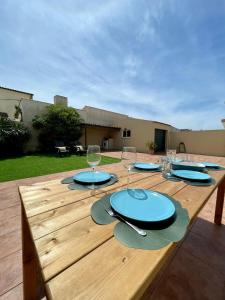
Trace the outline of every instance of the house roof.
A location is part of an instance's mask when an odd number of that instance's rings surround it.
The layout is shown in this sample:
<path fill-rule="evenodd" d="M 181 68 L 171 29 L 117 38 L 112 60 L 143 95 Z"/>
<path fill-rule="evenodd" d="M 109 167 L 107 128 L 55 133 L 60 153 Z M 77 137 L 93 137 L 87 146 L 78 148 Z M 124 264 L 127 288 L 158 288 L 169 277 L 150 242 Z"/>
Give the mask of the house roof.
<path fill-rule="evenodd" d="M 110 128 L 119 130 L 122 128 L 117 126 L 111 125 L 104 125 L 93 123 L 84 122 L 82 125 L 84 125 L 86 127 L 97 127 L 106 128 Z"/>
<path fill-rule="evenodd" d="M 14 89 L 1 86 L 0 85 L 0 89 L 5 89 L 6 90 L 13 91 L 21 93 L 26 94 L 33 96 L 34 94 L 22 91 Z"/>

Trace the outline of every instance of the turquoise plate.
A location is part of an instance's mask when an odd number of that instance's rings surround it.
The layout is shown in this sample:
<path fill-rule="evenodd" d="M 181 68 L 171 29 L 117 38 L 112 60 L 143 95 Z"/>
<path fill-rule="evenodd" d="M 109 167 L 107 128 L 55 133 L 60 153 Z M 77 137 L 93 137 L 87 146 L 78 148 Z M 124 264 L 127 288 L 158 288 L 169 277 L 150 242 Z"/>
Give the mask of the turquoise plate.
<path fill-rule="evenodd" d="M 200 171 L 204 171 L 205 167 L 206 166 L 202 163 L 191 162 L 181 161 L 183 162 L 176 163 L 172 163 L 172 169 L 175 170 L 185 170 Z"/>
<path fill-rule="evenodd" d="M 175 207 L 173 203 L 170 199 L 163 195 L 159 193 L 153 191 L 141 189 L 125 189 L 111 195 L 110 200 L 111 207 L 118 213 L 128 218 L 136 221 L 149 222 L 154 222 L 167 220 L 175 214 Z"/>
<path fill-rule="evenodd" d="M 220 168 L 220 165 L 214 163 L 208 162 L 202 162 L 203 165 L 205 165 L 205 167 L 210 168 Z"/>
<path fill-rule="evenodd" d="M 73 176 L 73 180 L 80 183 L 90 184 L 91 183 L 100 183 L 105 182 L 109 180 L 110 180 L 111 176 L 109 173 L 105 172 L 98 172 L 89 171 L 85 172 L 82 172 L 78 173 Z"/>
<path fill-rule="evenodd" d="M 159 169 L 160 165 L 152 163 L 145 163 L 139 162 L 141 163 L 136 163 L 135 162 L 134 167 L 138 169 L 149 170 L 154 170 Z"/>
<path fill-rule="evenodd" d="M 179 177 L 184 179 L 193 180 L 204 181 L 209 180 L 212 178 L 208 174 L 195 171 L 187 170 L 172 170 L 171 172 L 173 176 Z"/>

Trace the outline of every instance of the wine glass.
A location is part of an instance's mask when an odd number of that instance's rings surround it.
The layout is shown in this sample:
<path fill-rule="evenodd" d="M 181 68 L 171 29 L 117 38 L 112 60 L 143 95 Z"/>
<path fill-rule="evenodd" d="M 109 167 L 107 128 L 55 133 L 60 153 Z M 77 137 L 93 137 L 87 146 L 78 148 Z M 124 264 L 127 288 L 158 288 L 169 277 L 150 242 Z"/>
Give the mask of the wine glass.
<path fill-rule="evenodd" d="M 176 149 L 168 149 L 167 152 L 167 157 L 170 162 L 175 162 L 176 158 Z"/>
<path fill-rule="evenodd" d="M 127 180 L 127 189 L 129 188 L 130 176 L 130 172 L 132 168 L 132 167 L 136 161 L 136 147 L 123 147 L 123 149 L 121 157 L 122 162 L 123 166 L 127 169 L 128 173 Z"/>
<path fill-rule="evenodd" d="M 87 155 L 87 162 L 92 169 L 93 173 L 93 178 L 94 178 L 96 171 L 96 166 L 99 165 L 99 164 L 101 160 L 100 146 L 98 145 L 90 145 L 88 146 Z M 92 189 L 94 189 L 94 182 L 93 180 Z"/>

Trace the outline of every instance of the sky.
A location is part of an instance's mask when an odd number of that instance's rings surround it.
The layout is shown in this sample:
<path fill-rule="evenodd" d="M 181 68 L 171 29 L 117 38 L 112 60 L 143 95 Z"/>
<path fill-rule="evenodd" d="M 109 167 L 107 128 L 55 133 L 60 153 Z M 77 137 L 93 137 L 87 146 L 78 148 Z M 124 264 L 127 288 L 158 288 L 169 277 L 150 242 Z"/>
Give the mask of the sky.
<path fill-rule="evenodd" d="M 36 1 L 24 0 L 1 0 L 0 13 L 0 85 L 33 93 L 34 99 L 52 103 L 54 95 L 58 94 L 68 97 L 70 106 L 81 108 L 86 105 L 126 114 L 135 117 L 168 123 L 178 128 L 203 129 L 222 129 L 221 119 L 225 117 L 225 1 L 221 0 L 92 0 L 40 0 Z"/>

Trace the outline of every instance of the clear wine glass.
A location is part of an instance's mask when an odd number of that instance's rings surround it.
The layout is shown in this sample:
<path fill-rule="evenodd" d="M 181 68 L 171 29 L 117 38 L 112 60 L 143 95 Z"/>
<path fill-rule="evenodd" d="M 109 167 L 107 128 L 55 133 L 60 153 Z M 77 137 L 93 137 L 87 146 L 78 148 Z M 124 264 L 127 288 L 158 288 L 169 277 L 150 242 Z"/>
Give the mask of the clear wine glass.
<path fill-rule="evenodd" d="M 132 167 L 136 161 L 136 147 L 123 147 L 123 149 L 121 157 L 122 163 L 124 167 L 125 167 L 128 172 L 127 181 L 127 189 L 129 188 L 130 176 L 130 172 L 132 168 Z"/>
<path fill-rule="evenodd" d="M 98 145 L 90 145 L 88 146 L 87 155 L 87 162 L 92 169 L 93 173 L 93 178 L 94 178 L 96 171 L 96 166 L 99 165 L 99 164 L 101 160 L 101 155 L 100 146 Z M 93 190 L 95 187 L 93 181 L 92 188 Z"/>

